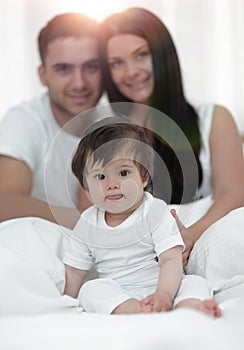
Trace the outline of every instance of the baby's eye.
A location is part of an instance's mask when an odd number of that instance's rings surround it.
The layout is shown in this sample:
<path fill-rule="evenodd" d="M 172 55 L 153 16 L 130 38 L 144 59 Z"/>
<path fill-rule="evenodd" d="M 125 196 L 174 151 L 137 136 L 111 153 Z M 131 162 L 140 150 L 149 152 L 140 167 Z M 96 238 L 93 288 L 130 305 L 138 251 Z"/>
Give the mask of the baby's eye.
<path fill-rule="evenodd" d="M 120 176 L 123 177 L 127 176 L 128 175 L 128 171 L 127 170 L 123 170 L 120 172 Z"/>
<path fill-rule="evenodd" d="M 95 178 L 97 181 L 101 181 L 105 179 L 105 175 L 103 174 L 97 174 L 95 177 Z"/>

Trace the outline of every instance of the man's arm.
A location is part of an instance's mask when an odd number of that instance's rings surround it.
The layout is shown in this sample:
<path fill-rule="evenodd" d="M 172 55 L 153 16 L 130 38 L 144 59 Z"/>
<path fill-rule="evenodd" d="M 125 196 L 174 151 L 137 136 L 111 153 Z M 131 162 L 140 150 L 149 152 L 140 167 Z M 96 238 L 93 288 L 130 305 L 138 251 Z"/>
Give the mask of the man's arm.
<path fill-rule="evenodd" d="M 32 186 L 32 173 L 29 167 L 22 161 L 12 158 L 4 156 L 0 156 L 0 221 L 3 221 L 14 218 L 31 216 L 38 217 L 57 223 L 70 228 L 74 227 L 78 219 L 80 214 L 78 210 L 74 208 L 64 208 L 52 206 L 45 202 L 31 197 L 30 195 Z"/>

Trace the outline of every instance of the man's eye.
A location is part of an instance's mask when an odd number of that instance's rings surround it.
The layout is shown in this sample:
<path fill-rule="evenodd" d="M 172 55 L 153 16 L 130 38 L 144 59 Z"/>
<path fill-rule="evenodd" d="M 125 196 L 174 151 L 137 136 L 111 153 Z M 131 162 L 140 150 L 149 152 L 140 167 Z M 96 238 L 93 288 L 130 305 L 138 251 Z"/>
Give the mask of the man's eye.
<path fill-rule="evenodd" d="M 105 175 L 103 174 L 97 174 L 95 177 L 95 178 L 97 181 L 101 181 L 105 179 Z"/>
<path fill-rule="evenodd" d="M 120 172 L 120 176 L 123 177 L 127 176 L 128 175 L 128 171 L 127 170 L 123 170 Z"/>
<path fill-rule="evenodd" d="M 71 68 L 69 65 L 65 64 L 61 64 L 59 65 L 58 65 L 55 67 L 56 71 L 61 72 L 68 72 Z"/>
<path fill-rule="evenodd" d="M 101 66 L 100 68 L 100 64 L 96 63 L 92 63 L 94 64 L 88 64 L 83 67 L 84 71 L 91 73 L 96 72 L 99 70 L 100 70 Z"/>

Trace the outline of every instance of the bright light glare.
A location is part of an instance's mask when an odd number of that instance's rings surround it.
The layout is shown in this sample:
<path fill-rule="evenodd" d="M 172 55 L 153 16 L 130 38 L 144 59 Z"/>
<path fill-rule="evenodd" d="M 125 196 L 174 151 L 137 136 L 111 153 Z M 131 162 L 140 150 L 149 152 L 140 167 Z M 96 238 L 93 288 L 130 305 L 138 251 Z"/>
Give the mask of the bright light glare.
<path fill-rule="evenodd" d="M 80 12 L 93 18 L 97 20 L 97 21 L 101 21 L 105 18 L 112 13 L 117 12 L 119 12 L 131 6 L 131 1 L 127 0 L 104 0 L 106 1 L 98 0 L 65 0 L 67 1 L 63 1 L 63 4 L 68 6 L 68 11 Z"/>

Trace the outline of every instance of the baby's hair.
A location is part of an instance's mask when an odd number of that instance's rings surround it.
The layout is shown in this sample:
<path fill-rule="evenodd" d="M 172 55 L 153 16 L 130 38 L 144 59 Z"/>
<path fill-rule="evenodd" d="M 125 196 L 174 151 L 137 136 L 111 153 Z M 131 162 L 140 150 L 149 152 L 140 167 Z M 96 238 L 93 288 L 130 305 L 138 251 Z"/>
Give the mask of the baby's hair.
<path fill-rule="evenodd" d="M 150 138 L 147 136 L 146 129 L 132 123 L 125 117 L 108 117 L 94 124 L 88 129 L 86 130 L 85 135 L 81 140 L 75 153 L 72 162 L 72 171 L 78 179 L 82 187 L 87 191 L 89 190 L 86 181 L 86 177 L 87 161 L 92 159 L 93 165 L 98 162 L 105 166 L 114 159 L 118 159 L 119 152 L 124 149 L 126 149 L 126 158 L 133 160 L 138 167 L 143 181 L 150 181 L 152 177 L 154 157 L 154 152 L 151 143 Z"/>

